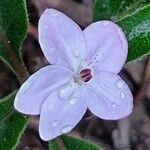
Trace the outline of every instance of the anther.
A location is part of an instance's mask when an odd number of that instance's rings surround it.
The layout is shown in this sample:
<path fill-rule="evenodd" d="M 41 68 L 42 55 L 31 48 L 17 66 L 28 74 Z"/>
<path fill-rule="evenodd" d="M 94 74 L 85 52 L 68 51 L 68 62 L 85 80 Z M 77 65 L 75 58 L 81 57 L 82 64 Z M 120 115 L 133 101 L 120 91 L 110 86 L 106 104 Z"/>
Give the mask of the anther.
<path fill-rule="evenodd" d="M 80 74 L 82 81 L 87 82 L 92 78 L 91 71 L 90 69 L 85 69 L 81 71 Z"/>

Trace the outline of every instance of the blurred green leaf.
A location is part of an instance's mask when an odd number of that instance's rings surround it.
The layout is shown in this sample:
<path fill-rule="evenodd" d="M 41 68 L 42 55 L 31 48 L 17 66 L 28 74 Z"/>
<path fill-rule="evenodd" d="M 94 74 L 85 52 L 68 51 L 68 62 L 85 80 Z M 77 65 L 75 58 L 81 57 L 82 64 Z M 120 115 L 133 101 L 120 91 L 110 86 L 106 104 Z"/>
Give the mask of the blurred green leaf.
<path fill-rule="evenodd" d="M 0 35 L 5 34 L 5 41 L 6 39 L 8 43 L 7 43 L 11 48 L 13 52 L 20 60 L 22 59 L 20 55 L 20 48 L 21 44 L 24 39 L 26 35 L 28 25 L 28 21 L 26 5 L 25 0 L 0 0 Z M 5 45 L 1 42 L 0 43 L 0 58 L 5 62 L 10 65 L 11 65 L 12 62 L 11 62 L 6 53 L 7 50 L 6 49 Z M 0 37 L 0 41 L 4 41 L 2 39 L 2 37 Z"/>
<path fill-rule="evenodd" d="M 93 8 L 93 17 L 94 21 L 102 20 L 107 19 L 114 21 L 115 21 L 123 17 L 136 11 L 140 8 L 150 3 L 150 1 L 148 0 L 95 0 Z"/>
<path fill-rule="evenodd" d="M 116 20 L 116 23 L 122 28 L 126 35 L 128 40 L 129 48 L 127 62 L 132 61 L 145 55 L 150 53 L 150 4 L 147 5 L 135 11 L 136 9 L 133 7 L 135 12 L 122 18 L 118 20 Z M 110 17 L 114 16 L 117 18 L 121 18 L 117 16 L 115 16 L 120 12 L 122 7 L 121 4 L 128 4 L 130 1 L 127 0 L 123 1 L 109 1 L 97 0 L 94 6 L 94 21 L 104 19 L 113 19 Z M 136 1 L 134 5 L 138 5 L 136 3 L 140 4 L 139 5 L 138 7 L 139 7 L 149 2 L 147 1 L 149 0 L 145 1 Z M 107 7 L 106 11 L 101 9 L 103 5 Z M 117 9 L 119 8 L 120 11 L 118 13 Z M 131 4 L 133 5 L 131 2 L 130 6 Z M 99 2 L 101 1 L 102 3 Z M 119 2 L 121 3 L 120 5 Z M 116 2 L 116 6 L 115 4 Z"/>
<path fill-rule="evenodd" d="M 61 138 L 65 146 L 66 150 L 104 150 L 101 148 L 97 145 L 93 143 L 86 140 L 81 139 L 76 137 L 64 135 L 62 136 L 61 137 Z M 59 150 L 59 146 L 57 144 L 55 140 L 51 141 L 49 143 L 49 149 L 52 150 Z"/>
<path fill-rule="evenodd" d="M 0 99 L 0 150 L 8 150 L 15 149 L 16 145 L 17 145 L 22 134 L 28 122 L 28 120 L 26 116 L 20 114 L 15 111 L 14 112 L 14 107 L 13 105 L 14 99 L 16 92 L 14 92 L 2 99 Z"/>

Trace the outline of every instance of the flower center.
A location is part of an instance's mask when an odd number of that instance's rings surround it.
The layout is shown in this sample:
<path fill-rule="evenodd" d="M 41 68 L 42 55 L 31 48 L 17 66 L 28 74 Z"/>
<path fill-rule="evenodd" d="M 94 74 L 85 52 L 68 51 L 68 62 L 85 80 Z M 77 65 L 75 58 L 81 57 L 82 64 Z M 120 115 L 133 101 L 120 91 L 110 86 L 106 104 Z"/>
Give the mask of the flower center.
<path fill-rule="evenodd" d="M 75 76 L 74 78 L 75 82 L 79 82 L 77 83 L 82 84 L 82 82 L 87 82 L 92 78 L 91 71 L 90 69 L 85 69 L 81 71 L 80 74 Z"/>

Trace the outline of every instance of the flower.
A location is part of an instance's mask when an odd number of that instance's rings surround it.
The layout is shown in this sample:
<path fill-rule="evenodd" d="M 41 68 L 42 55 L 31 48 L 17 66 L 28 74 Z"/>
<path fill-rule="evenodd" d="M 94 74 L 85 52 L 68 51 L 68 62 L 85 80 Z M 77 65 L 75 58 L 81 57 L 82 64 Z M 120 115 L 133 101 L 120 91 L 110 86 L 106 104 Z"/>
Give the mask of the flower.
<path fill-rule="evenodd" d="M 100 21 L 93 23 L 83 31 L 80 28 L 77 24 L 64 14 L 54 9 L 47 9 L 42 15 L 39 21 L 39 42 L 46 58 L 52 64 L 41 69 L 28 78 L 21 87 L 16 96 L 14 104 L 16 110 L 22 113 L 32 115 L 40 115 L 39 130 L 40 135 L 43 140 L 50 140 L 64 133 L 71 131 L 83 116 L 88 108 L 93 114 L 103 119 L 114 120 L 122 118 L 130 114 L 133 108 L 133 97 L 127 85 L 117 74 L 121 69 L 126 60 L 128 47 L 126 38 L 120 27 L 111 21 Z"/>

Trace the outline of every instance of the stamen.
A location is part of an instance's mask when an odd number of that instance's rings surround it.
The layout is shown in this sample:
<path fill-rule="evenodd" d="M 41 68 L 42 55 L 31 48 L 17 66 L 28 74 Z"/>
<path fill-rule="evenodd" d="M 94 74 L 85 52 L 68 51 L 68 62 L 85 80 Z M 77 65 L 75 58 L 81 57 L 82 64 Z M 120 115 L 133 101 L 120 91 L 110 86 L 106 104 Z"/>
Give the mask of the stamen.
<path fill-rule="evenodd" d="M 92 78 L 91 71 L 90 69 L 85 69 L 80 72 L 80 73 L 82 81 L 87 82 Z"/>

